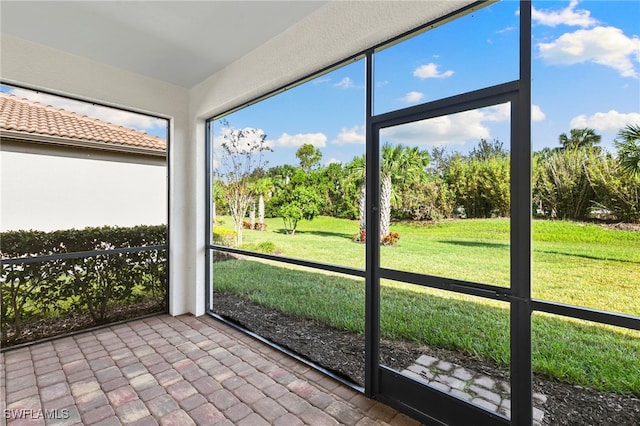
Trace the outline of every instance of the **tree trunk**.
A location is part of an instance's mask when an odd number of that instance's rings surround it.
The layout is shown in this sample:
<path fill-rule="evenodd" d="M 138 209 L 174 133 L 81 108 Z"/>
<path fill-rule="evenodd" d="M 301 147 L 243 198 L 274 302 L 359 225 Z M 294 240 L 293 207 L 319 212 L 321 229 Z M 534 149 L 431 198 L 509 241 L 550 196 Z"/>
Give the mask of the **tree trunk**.
<path fill-rule="evenodd" d="M 264 229 L 264 223 L 265 207 L 264 198 L 262 194 L 259 195 L 258 206 L 258 218 L 259 230 L 263 231 Z"/>
<path fill-rule="evenodd" d="M 381 183 L 380 200 L 381 205 L 380 208 L 380 242 L 386 236 L 390 233 L 391 198 L 392 184 L 391 179 L 391 175 L 383 175 Z"/>
<path fill-rule="evenodd" d="M 256 209 L 255 202 L 253 199 L 250 203 L 249 219 L 250 229 L 252 229 L 252 231 L 255 227 L 255 223 Z"/>

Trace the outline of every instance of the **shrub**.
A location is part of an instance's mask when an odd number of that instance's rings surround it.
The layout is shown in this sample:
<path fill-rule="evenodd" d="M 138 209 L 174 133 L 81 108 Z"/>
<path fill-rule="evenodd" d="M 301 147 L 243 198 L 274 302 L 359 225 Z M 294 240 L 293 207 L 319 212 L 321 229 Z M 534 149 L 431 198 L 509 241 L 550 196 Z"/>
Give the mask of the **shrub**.
<path fill-rule="evenodd" d="M 222 228 L 213 228 L 213 243 L 219 245 L 229 247 L 233 247 L 235 244 L 237 235 L 235 231 L 233 230 Z"/>
<path fill-rule="evenodd" d="M 597 198 L 599 205 L 612 213 L 618 220 L 626 222 L 636 223 L 640 223 L 640 175 L 626 173 L 618 160 L 609 156 L 603 156 L 592 161 L 587 169 L 587 176 L 593 190 Z"/>
<path fill-rule="evenodd" d="M 0 271 L 2 298 L 2 306 L 0 310 L 3 344 L 20 338 L 27 322 L 51 316 L 59 316 L 72 311 L 89 313 L 94 324 L 105 323 L 115 305 L 126 305 L 148 297 L 155 301 L 160 308 L 166 299 L 166 249 L 122 253 L 100 254 L 86 257 L 47 259 L 35 262 L 3 263 Z M 128 228 L 120 228 L 107 226 L 49 232 L 35 231 L 8 231 L 0 234 L 0 254 L 3 259 L 17 259 L 79 252 L 162 245 L 166 244 L 166 226 L 139 226 Z"/>
<path fill-rule="evenodd" d="M 399 234 L 394 232 L 392 232 L 382 238 L 381 244 L 387 246 L 395 246 L 400 238 Z"/>
<path fill-rule="evenodd" d="M 246 243 L 241 247 L 246 250 L 249 250 L 264 253 L 270 254 L 276 252 L 277 249 L 274 243 L 270 241 L 264 241 L 257 244 L 250 244 Z"/>

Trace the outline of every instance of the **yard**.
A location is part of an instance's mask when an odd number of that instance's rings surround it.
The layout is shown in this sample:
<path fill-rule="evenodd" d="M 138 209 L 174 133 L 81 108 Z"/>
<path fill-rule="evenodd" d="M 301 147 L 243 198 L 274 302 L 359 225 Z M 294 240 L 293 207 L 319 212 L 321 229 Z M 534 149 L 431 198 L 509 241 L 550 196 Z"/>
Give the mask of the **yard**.
<path fill-rule="evenodd" d="M 598 225 L 567 222 L 535 221 L 534 226 L 534 297 L 604 310 L 615 311 L 640 316 L 640 232 L 610 229 Z M 509 321 L 507 304 L 403 283 L 384 281 L 381 290 L 381 332 L 384 338 L 428 345 L 477 357 L 508 371 L 509 359 Z M 533 368 L 536 373 L 561 381 L 619 394 L 640 395 L 640 332 L 533 313 Z M 264 306 L 302 318 L 313 319 L 337 329 L 361 335 L 364 329 L 364 285 L 362 279 L 328 274 L 257 260 L 235 260 L 216 264 L 214 271 L 214 290 L 243 297 Z M 391 230 L 400 234 L 398 246 L 380 248 L 383 266 L 508 286 L 508 220 L 464 220 L 425 225 L 402 223 L 395 224 Z M 276 219 L 268 220 L 266 232 L 245 230 L 245 242 L 249 248 L 270 240 L 281 255 L 360 268 L 364 266 L 364 246 L 352 241 L 351 235 L 358 223 L 322 217 L 302 224 L 296 236 L 285 235 Z"/>

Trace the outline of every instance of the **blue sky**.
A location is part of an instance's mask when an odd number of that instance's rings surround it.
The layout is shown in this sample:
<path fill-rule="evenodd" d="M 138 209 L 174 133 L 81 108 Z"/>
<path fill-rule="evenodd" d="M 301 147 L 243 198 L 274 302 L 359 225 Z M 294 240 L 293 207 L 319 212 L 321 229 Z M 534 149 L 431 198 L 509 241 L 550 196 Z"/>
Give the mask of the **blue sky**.
<path fill-rule="evenodd" d="M 627 124 L 640 122 L 640 1 L 538 1 L 533 3 L 533 145 L 535 150 L 558 145 L 558 136 L 573 128 L 590 127 L 602 136 L 602 145 L 612 152 L 615 134 Z M 513 80 L 518 79 L 518 1 L 503 1 L 376 53 L 374 60 L 375 82 L 374 113 L 382 113 Z M 235 128 L 261 128 L 274 152 L 267 155 L 270 166 L 286 163 L 296 164 L 295 152 L 303 143 L 310 143 L 321 149 L 324 163 L 349 161 L 364 152 L 364 101 L 365 89 L 364 60 L 359 60 L 266 100 L 226 116 L 226 120 Z M 509 125 L 508 104 L 385 130 L 381 141 L 417 146 L 430 150 L 435 146 L 444 146 L 450 151 L 466 152 L 482 138 L 500 140 L 509 149 L 508 131 Z M 149 117 L 16 89 L 15 94 L 166 138 L 166 121 Z M 214 125 L 214 139 L 219 143 L 221 127 L 217 121 Z M 13 90 L 3 86 L 2 91 Z"/>
<path fill-rule="evenodd" d="M 618 131 L 627 124 L 640 124 L 640 1 L 587 1 L 555 2 L 534 2 L 533 19 L 533 67 L 532 134 L 534 150 L 558 146 L 558 137 L 572 128 L 593 127 L 602 137 L 602 145 L 609 151 L 614 151 L 613 141 Z M 518 79 L 519 3 L 506 0 L 378 52 L 374 58 L 374 114 L 382 113 L 513 80 Z M 311 143 L 322 150 L 324 164 L 336 161 L 345 163 L 364 152 L 364 59 L 346 66 L 225 117 L 233 128 L 253 127 L 263 130 L 274 152 L 268 155 L 269 165 L 297 162 L 294 151 L 304 143 Z M 482 138 L 501 140 L 508 149 L 509 108 L 507 104 L 385 130 L 381 140 L 429 149 L 443 145 L 450 151 L 466 152 Z M 219 142 L 221 126 L 215 122 L 214 137 Z"/>

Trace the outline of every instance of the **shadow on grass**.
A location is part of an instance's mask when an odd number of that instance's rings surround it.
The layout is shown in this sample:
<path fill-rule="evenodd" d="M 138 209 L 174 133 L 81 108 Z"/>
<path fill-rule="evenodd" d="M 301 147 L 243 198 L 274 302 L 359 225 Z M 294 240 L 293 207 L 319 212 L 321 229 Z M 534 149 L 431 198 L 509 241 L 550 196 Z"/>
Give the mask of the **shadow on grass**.
<path fill-rule="evenodd" d="M 585 254 L 571 253 L 563 252 L 555 250 L 544 250 L 534 249 L 534 253 L 540 253 L 587 259 L 601 261 L 612 261 L 624 263 L 640 264 L 638 261 L 609 257 L 604 257 Z M 468 247 L 480 248 L 507 249 L 511 246 L 507 243 L 480 242 L 474 241 L 452 240 L 438 240 L 439 243 L 456 245 Z"/>
<path fill-rule="evenodd" d="M 333 237 L 342 238 L 346 239 L 351 240 L 354 234 L 348 234 L 336 232 L 324 231 L 302 231 L 296 230 L 294 237 L 297 235 L 315 235 L 323 237 Z M 279 229 L 272 232 L 279 233 L 277 234 L 289 235 L 288 231 L 282 228 Z"/>
<path fill-rule="evenodd" d="M 593 260 L 604 261 L 612 261 L 624 263 L 640 264 L 640 262 L 631 260 L 623 259 L 608 257 L 601 257 L 585 254 L 568 253 L 552 250 L 534 250 L 534 253 L 540 253 L 556 255 L 581 258 Z"/>
<path fill-rule="evenodd" d="M 474 241 L 452 240 L 437 240 L 437 242 L 447 244 L 457 245 L 461 246 L 479 248 L 488 248 L 509 249 L 510 245 L 507 243 L 500 243 L 482 242 Z"/>

